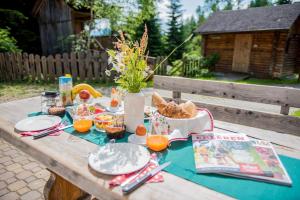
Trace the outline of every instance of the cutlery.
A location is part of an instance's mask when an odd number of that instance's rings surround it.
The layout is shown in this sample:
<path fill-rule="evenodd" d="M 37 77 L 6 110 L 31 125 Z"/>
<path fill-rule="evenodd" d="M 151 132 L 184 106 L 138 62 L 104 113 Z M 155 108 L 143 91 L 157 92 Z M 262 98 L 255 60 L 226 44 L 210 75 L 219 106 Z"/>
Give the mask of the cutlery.
<path fill-rule="evenodd" d="M 140 175 L 150 164 L 151 163 L 153 163 L 157 165 L 157 166 L 159 165 L 158 162 L 159 160 L 157 155 L 155 158 L 150 160 L 149 163 L 147 163 L 145 167 L 142 168 L 139 172 L 132 176 L 127 179 L 122 183 L 121 184 L 120 186 L 123 187 L 130 182 Z"/>
<path fill-rule="evenodd" d="M 34 140 L 37 139 L 44 137 L 52 133 L 63 130 L 69 128 L 73 126 L 73 125 L 74 124 L 58 128 L 52 130 L 48 130 L 41 133 L 37 135 L 34 135 L 33 138 Z"/>
<path fill-rule="evenodd" d="M 133 180 L 141 174 L 149 165 L 149 163 L 147 163 L 146 166 L 141 169 L 137 174 L 133 175 L 126 180 L 122 183 L 121 182 L 120 186 L 123 187 Z"/>
<path fill-rule="evenodd" d="M 171 164 L 171 162 L 167 162 L 157 167 L 151 171 L 147 173 L 143 176 L 139 178 L 138 178 L 134 181 L 133 182 L 126 185 L 122 187 L 122 189 L 123 193 L 127 194 L 133 191 L 143 184 L 144 183 L 150 178 L 157 174 L 159 172 L 163 169 Z"/>

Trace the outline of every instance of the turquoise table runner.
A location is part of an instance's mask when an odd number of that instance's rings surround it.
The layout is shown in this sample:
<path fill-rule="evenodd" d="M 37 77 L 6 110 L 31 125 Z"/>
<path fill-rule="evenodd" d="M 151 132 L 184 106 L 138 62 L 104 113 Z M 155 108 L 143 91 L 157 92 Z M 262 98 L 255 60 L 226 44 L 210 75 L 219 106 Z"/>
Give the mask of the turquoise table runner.
<path fill-rule="evenodd" d="M 289 174 L 293 182 L 292 187 L 284 186 L 256 181 L 212 174 L 197 174 L 195 170 L 194 161 L 194 157 L 191 139 L 185 142 L 180 141 L 176 142 L 173 142 L 170 148 L 162 153 L 162 157 L 161 162 L 172 161 L 172 163 L 169 167 L 165 168 L 165 171 L 172 174 L 216 191 L 238 199 L 251 200 L 256 199 L 279 200 L 300 200 L 300 160 L 286 156 L 280 155 L 279 156 L 282 162 Z M 93 127 L 87 134 L 77 133 L 72 127 L 64 131 L 101 146 L 109 142 L 105 134 L 97 131 Z M 63 121 L 71 123 L 71 119 L 67 115 L 63 117 Z M 127 142 L 128 134 L 127 132 L 124 138 L 115 142 Z M 41 113 L 33 113 L 28 116 L 33 116 Z M 194 194 L 199 196 L 201 200 L 201 194 Z"/>

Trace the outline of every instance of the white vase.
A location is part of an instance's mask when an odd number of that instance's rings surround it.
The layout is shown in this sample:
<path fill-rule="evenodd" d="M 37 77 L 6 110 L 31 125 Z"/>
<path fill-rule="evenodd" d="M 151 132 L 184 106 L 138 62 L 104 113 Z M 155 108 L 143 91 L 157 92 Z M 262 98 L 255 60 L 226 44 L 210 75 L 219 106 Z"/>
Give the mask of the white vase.
<path fill-rule="evenodd" d="M 124 110 L 125 114 L 124 118 L 126 127 L 126 130 L 131 133 L 134 133 L 136 129 L 137 126 L 144 123 L 144 114 L 145 98 L 142 92 L 138 93 L 127 93 L 125 97 L 124 104 Z"/>

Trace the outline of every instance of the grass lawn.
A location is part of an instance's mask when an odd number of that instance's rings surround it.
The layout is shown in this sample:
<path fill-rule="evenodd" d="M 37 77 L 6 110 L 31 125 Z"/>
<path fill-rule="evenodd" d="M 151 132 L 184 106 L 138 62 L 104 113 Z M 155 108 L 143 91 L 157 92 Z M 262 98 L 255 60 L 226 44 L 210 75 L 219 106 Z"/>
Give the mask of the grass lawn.
<path fill-rule="evenodd" d="M 262 79 L 252 78 L 248 78 L 250 79 L 235 81 L 239 83 L 254 84 L 269 85 L 280 84 L 278 85 L 282 84 L 284 85 L 287 84 L 300 84 L 297 79 Z"/>
<path fill-rule="evenodd" d="M 295 111 L 291 114 L 293 116 L 300 117 L 300 110 L 297 110 Z"/>
<path fill-rule="evenodd" d="M 1 103 L 18 99 L 27 98 L 35 96 L 39 96 L 43 91 L 48 90 L 58 90 L 58 84 L 48 83 L 38 83 L 22 82 L 8 83 L 0 82 L 0 103 Z M 111 86 L 114 84 L 110 83 L 88 83 L 95 87 L 104 87 Z M 74 85 L 76 84 L 75 82 Z"/>
<path fill-rule="evenodd" d="M 233 81 L 227 80 L 221 80 L 216 77 L 213 76 L 209 77 L 201 77 L 196 79 L 207 80 L 213 80 L 217 81 L 232 82 L 241 83 L 250 84 L 267 85 L 284 85 L 295 84 L 299 84 L 300 86 L 300 82 L 298 82 L 297 78 L 293 79 L 264 79 L 250 78 L 243 80 L 237 80 Z"/>

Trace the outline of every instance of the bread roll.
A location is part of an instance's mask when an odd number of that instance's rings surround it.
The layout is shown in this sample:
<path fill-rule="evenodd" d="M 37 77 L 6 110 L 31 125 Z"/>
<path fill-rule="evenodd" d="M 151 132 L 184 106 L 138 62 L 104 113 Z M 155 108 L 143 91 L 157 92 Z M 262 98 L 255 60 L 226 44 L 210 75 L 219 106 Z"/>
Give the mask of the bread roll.
<path fill-rule="evenodd" d="M 191 118 L 195 116 L 196 116 L 197 112 L 196 106 L 190 101 L 187 102 L 179 105 L 174 102 L 170 102 L 168 103 L 157 93 L 155 91 L 152 97 L 152 101 L 154 105 L 158 110 L 159 113 L 167 117 L 172 118 L 178 118 L 176 119 L 185 118 Z"/>

